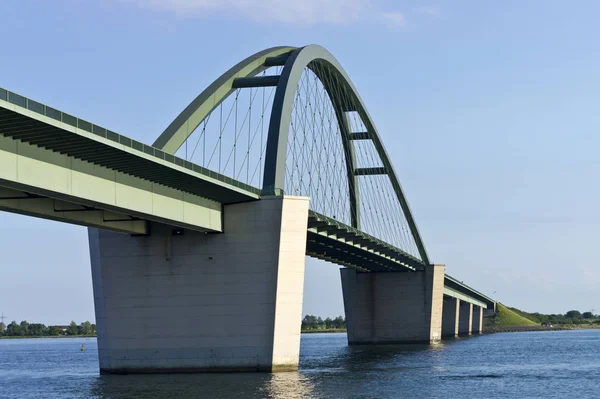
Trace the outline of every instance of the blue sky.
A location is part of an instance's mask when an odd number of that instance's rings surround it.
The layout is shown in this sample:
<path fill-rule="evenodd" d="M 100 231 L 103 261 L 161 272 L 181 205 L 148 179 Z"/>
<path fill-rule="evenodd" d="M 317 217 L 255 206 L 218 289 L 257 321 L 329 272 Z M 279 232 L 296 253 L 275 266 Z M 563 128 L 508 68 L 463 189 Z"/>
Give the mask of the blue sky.
<path fill-rule="evenodd" d="M 443 2 L 340 0 L 269 1 L 215 0 L 155 0 L 43 1 L 0 1 L 0 55 L 0 86 L 45 103 L 149 144 L 200 91 L 236 62 L 261 49 L 277 45 L 321 44 L 335 55 L 352 78 L 377 125 L 404 188 L 432 261 L 446 264 L 448 273 L 509 305 L 532 311 L 561 313 L 573 308 L 600 311 L 600 256 L 597 252 L 600 222 L 597 151 L 600 146 L 600 58 L 597 21 L 600 4 L 588 0 L 573 4 L 555 1 Z M 57 323 L 94 318 L 86 229 L 0 212 L 0 311 L 12 319 Z M 305 312 L 331 317 L 343 313 L 338 266 L 308 259 L 305 289 Z"/>

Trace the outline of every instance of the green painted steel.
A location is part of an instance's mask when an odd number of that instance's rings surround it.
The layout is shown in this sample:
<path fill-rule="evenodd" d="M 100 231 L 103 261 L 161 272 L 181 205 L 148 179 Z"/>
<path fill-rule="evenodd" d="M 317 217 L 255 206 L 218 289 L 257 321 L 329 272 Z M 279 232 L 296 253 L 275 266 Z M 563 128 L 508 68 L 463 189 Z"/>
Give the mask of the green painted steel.
<path fill-rule="evenodd" d="M 159 137 L 153 146 L 171 154 L 175 153 L 206 117 L 238 87 L 260 87 L 278 82 L 271 112 L 266 150 L 262 195 L 284 195 L 287 146 L 291 116 L 297 85 L 305 68 L 309 68 L 320 80 L 332 101 L 341 133 L 344 152 L 350 202 L 352 228 L 360 229 L 360 216 L 358 175 L 369 174 L 366 170 L 357 167 L 352 140 L 367 135 L 372 141 L 383 163 L 383 168 L 371 168 L 369 172 L 386 173 L 389 177 L 413 237 L 423 264 L 429 264 L 429 259 L 410 209 L 392 165 L 380 139 L 374 124 L 363 102 L 349 77 L 335 58 L 321 46 L 311 45 L 302 48 L 288 47 L 273 47 L 257 53 L 240 62 L 222 75 L 193 100 Z M 350 132 L 346 115 L 347 111 L 358 111 L 368 131 L 355 136 Z M 357 109 L 345 109 L 337 94 L 341 91 L 349 94 L 357 105 Z M 279 77 L 254 77 L 271 66 L 284 66 Z"/>
<path fill-rule="evenodd" d="M 116 170 L 186 192 L 226 204 L 259 199 L 261 194 L 259 189 L 177 157 L 158 149 L 121 135 L 102 127 L 4 89 L 0 93 L 0 131 L 2 135 L 7 136 Z"/>
<path fill-rule="evenodd" d="M 339 101 L 332 100 L 332 103 L 334 107 L 338 123 L 342 137 L 342 142 L 345 158 L 346 172 L 348 184 L 349 198 L 351 205 L 350 209 L 351 223 L 352 227 L 360 230 L 360 209 L 359 205 L 360 201 L 359 183 L 358 178 L 354 171 L 358 169 L 354 145 L 351 143 L 351 131 L 350 122 L 345 114 Z M 336 98 L 331 89 L 326 87 L 327 92 L 330 98 Z"/>
<path fill-rule="evenodd" d="M 265 65 L 265 60 L 282 57 L 294 50 L 296 47 L 283 46 L 266 49 L 247 58 L 236 65 L 222 75 L 209 86 L 186 107 L 158 138 L 152 145 L 170 154 L 174 154 L 207 116 L 225 99 L 235 90 L 233 84 L 236 78 L 243 78 L 252 77 L 267 69 L 270 65 Z"/>
<path fill-rule="evenodd" d="M 350 135 L 350 140 L 369 140 L 371 139 L 368 132 L 355 132 Z"/>
<path fill-rule="evenodd" d="M 32 143 L 41 135 L 31 126 L 17 122 L 24 133 L 35 135 L 17 139 L 5 133 L 6 119 L 0 114 L 0 189 L 0 208 L 12 212 L 77 224 L 136 234 L 149 232 L 144 221 L 151 221 L 203 232 L 222 232 L 222 204 L 204 197 L 181 191 L 174 188 L 85 160 L 82 152 L 75 156 L 63 148 L 59 151 L 55 145 Z M 83 147 L 85 151 L 99 151 L 98 147 Z M 41 137 L 49 136 L 43 133 Z"/>
<path fill-rule="evenodd" d="M 287 145 L 294 97 L 302 74 L 307 67 L 317 76 L 332 101 L 341 134 L 346 163 L 351 211 L 351 227 L 314 211 L 309 215 L 307 254 L 365 271 L 408 271 L 421 270 L 430 263 L 425 248 L 395 172 L 368 111 L 350 79 L 337 60 L 324 48 L 314 45 L 303 47 L 275 47 L 259 52 L 239 63 L 215 81 L 188 105 L 151 146 L 146 145 L 89 122 L 4 89 L 0 88 L 0 135 L 122 173 L 224 204 L 260 199 L 261 194 L 284 195 Z M 238 87 L 262 87 L 276 85 L 267 142 L 263 188 L 253 187 L 177 157 L 173 155 L 202 121 Z M 387 174 L 395 192 L 419 252 L 419 259 L 360 230 L 359 197 L 357 175 Z M 33 192 L 33 198 L 22 186 L 6 187 L 1 208 L 27 214 L 45 214 L 49 218 L 80 224 L 99 225 L 101 218 L 106 227 L 118 231 L 119 213 L 108 219 L 99 209 L 86 209 L 90 204 L 80 203 L 58 202 Z M 445 279 L 445 294 L 494 308 L 495 301 L 446 274 Z M 352 140 L 371 140 L 382 162 L 382 168 L 357 168 Z M 351 132 L 346 112 L 357 112 L 365 125 L 366 132 Z M 127 220 L 130 226 L 121 230 L 138 233 L 147 228 L 142 219 Z M 272 66 L 283 66 L 280 76 L 255 76 Z M 337 95 L 341 92 L 351 97 L 352 105 L 344 105 Z M 39 202 L 34 206 L 25 204 L 30 198 Z M 83 216 L 81 212 L 89 212 L 94 218 Z M 10 204 L 13 200 L 20 201 L 18 205 Z"/>
<path fill-rule="evenodd" d="M 372 167 L 370 168 L 361 168 L 355 169 L 354 174 L 358 176 L 380 175 L 388 174 L 387 173 L 384 167 Z"/>
<path fill-rule="evenodd" d="M 445 296 L 447 296 L 458 299 L 462 301 L 470 303 L 487 309 L 489 304 L 465 293 L 459 291 L 450 287 L 445 285 L 443 292 Z"/>
<path fill-rule="evenodd" d="M 263 193 L 281 195 L 284 191 L 287 148 L 290 123 L 294 100 L 298 83 L 304 70 L 308 67 L 318 76 L 325 88 L 329 91 L 334 90 L 329 81 L 343 86 L 341 89 L 352 95 L 358 107 L 357 111 L 365 124 L 376 149 L 388 174 L 418 249 L 423 264 L 429 264 L 429 259 L 412 214 L 392 165 L 380 139 L 376 128 L 364 104 L 352 82 L 337 60 L 326 50 L 322 47 L 317 45 L 310 45 L 295 50 L 289 57 L 281 74 L 275 95 L 269 128 L 267 147 L 265 161 Z M 355 183 L 354 171 L 355 167 L 352 160 L 352 155 L 346 152 L 347 165 L 351 165 L 349 169 L 348 180 L 353 208 L 358 210 L 358 187 Z M 320 71 L 327 71 L 333 79 L 323 79 Z M 351 141 L 346 128 L 341 131 L 346 131 L 342 138 L 346 142 Z M 317 63 L 321 66 L 318 70 L 314 67 Z"/>
<path fill-rule="evenodd" d="M 486 303 L 488 309 L 495 309 L 496 301 L 489 297 L 474 289 L 460 281 L 447 274 L 446 274 L 444 283 L 445 287 L 448 287 L 464 294 L 470 297 L 475 298 L 480 301 Z"/>
<path fill-rule="evenodd" d="M 232 84 L 232 88 L 236 89 L 241 88 L 247 88 L 268 87 L 277 86 L 279 79 L 279 75 L 271 75 L 269 76 L 246 77 L 240 78 L 235 78 Z"/>
<path fill-rule="evenodd" d="M 393 246 L 352 226 L 348 226 L 334 219 L 313 211 L 309 211 L 307 250 L 307 254 L 315 257 L 337 262 L 359 270 L 380 271 L 410 271 L 421 270 L 424 266 L 420 259 L 416 258 Z M 336 247 L 344 249 L 337 251 Z"/>
<path fill-rule="evenodd" d="M 125 214 L 121 214 L 79 204 L 33 194 L 0 186 L 0 210 L 35 217 L 84 226 L 104 229 L 121 233 L 144 235 L 149 234 L 149 222 Z"/>

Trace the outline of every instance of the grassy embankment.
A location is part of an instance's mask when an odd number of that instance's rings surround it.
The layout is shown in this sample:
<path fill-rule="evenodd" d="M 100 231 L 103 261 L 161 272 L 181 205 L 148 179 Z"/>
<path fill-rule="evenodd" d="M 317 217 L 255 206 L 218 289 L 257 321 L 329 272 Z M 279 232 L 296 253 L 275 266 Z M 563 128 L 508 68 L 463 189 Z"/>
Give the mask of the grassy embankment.
<path fill-rule="evenodd" d="M 542 326 L 542 321 L 536 315 L 525 312 L 515 308 L 508 307 L 498 302 L 497 307 L 497 312 L 494 316 L 484 318 L 484 331 L 492 332 L 517 331 L 531 331 L 554 330 L 592 329 L 596 329 L 600 328 L 600 323 L 597 321 L 577 323 L 567 323 L 565 324 L 557 323 L 552 326 Z"/>
<path fill-rule="evenodd" d="M 541 324 L 530 317 L 524 312 L 520 311 L 517 309 L 509 308 L 499 303 L 497 305 L 497 313 L 493 316 L 484 318 L 484 328 L 503 327 L 537 326 Z"/>

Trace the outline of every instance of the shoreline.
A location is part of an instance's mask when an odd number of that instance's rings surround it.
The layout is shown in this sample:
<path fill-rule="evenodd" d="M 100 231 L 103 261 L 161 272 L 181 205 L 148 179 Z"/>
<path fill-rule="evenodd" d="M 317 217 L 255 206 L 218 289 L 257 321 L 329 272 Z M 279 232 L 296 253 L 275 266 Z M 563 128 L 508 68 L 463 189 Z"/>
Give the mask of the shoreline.
<path fill-rule="evenodd" d="M 483 328 L 483 334 L 514 332 L 525 332 L 548 331 L 589 330 L 600 329 L 600 324 L 596 324 L 594 325 L 556 325 L 552 327 L 546 326 L 511 326 L 493 327 Z M 0 336 L 0 339 L 28 339 L 45 338 L 61 339 L 84 338 L 97 338 L 97 335 L 80 335 L 78 336 Z M 347 333 L 347 329 L 317 329 L 313 330 L 301 330 L 301 334 L 339 333 Z"/>
<path fill-rule="evenodd" d="M 326 333 L 345 333 L 348 331 L 345 329 L 316 329 L 312 330 L 301 330 L 302 335 L 303 334 Z"/>
<path fill-rule="evenodd" d="M 483 333 L 490 333 L 513 332 L 524 332 L 547 331 L 558 331 L 579 330 L 596 329 L 600 329 L 600 325 L 596 324 L 592 325 L 567 325 L 543 326 L 540 325 L 536 326 L 510 326 L 488 327 L 483 329 Z"/>

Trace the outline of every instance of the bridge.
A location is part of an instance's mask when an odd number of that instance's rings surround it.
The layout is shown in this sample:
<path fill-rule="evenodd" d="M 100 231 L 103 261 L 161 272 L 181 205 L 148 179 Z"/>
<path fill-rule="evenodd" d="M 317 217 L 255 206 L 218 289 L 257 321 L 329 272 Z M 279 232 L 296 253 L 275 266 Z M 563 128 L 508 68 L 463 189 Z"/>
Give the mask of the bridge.
<path fill-rule="evenodd" d="M 351 80 L 336 59 L 323 47 L 312 45 L 301 47 L 274 47 L 252 55 L 220 76 L 182 111 L 151 146 L 0 87 L 0 210 L 90 227 L 88 231 L 101 373 L 232 371 L 276 371 L 297 369 L 298 364 L 305 260 L 306 255 L 340 265 L 349 344 L 436 342 L 441 338 L 481 333 L 483 312 L 496 310 L 494 300 L 446 274 L 444 265 L 431 263 L 393 166 L 374 123 Z"/>

